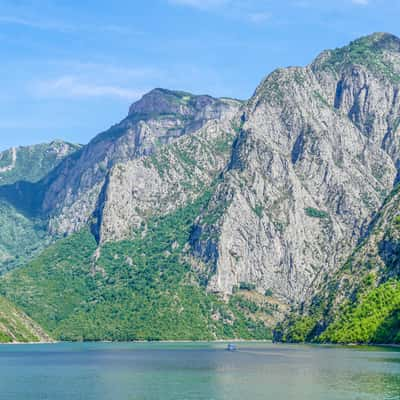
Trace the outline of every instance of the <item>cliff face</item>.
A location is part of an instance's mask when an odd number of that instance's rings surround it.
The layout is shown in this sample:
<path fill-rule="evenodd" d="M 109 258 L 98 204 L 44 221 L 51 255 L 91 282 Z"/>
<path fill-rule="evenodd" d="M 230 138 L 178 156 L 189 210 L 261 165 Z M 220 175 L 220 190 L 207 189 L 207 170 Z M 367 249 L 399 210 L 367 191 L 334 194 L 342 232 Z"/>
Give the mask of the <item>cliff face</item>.
<path fill-rule="evenodd" d="M 157 194 L 168 191 L 163 186 L 169 182 L 173 185 L 184 171 L 172 159 L 168 159 L 171 169 L 178 168 L 175 172 L 169 171 L 168 182 L 163 182 L 155 169 L 142 161 L 164 147 L 186 136 L 199 138 L 199 143 L 203 141 L 204 147 L 197 143 L 196 139 L 183 141 L 174 147 L 189 157 L 194 156 L 193 164 L 196 164 L 196 155 L 190 153 L 198 150 L 203 153 L 196 173 L 199 175 L 199 169 L 208 167 L 203 163 L 209 164 L 212 171 L 205 171 L 204 184 L 220 165 L 222 160 L 215 160 L 212 145 L 218 142 L 227 140 L 227 135 L 233 135 L 229 122 L 241 102 L 225 99 L 215 99 L 209 96 L 196 96 L 183 92 L 177 92 L 160 89 L 155 89 L 131 106 L 128 117 L 120 123 L 95 138 L 76 155 L 67 159 L 42 182 L 44 189 L 41 204 L 41 212 L 50 218 L 50 232 L 55 233 L 71 233 L 92 222 L 97 226 L 98 233 L 107 232 L 104 240 L 119 240 L 142 217 L 135 213 L 136 202 L 140 201 L 148 204 L 137 209 L 159 208 Z M 123 195 L 125 203 L 117 205 L 114 211 L 112 205 L 104 204 L 105 199 L 117 202 L 119 194 Z M 108 221 L 115 226 L 105 227 L 101 213 L 104 208 L 108 214 Z M 133 220 L 124 220 L 122 224 L 109 217 L 114 214 L 117 219 L 128 217 Z M 137 200 L 137 193 L 131 191 L 133 184 L 144 197 Z M 178 156 L 174 157 L 177 163 L 184 163 L 185 159 Z M 206 154 L 206 143 L 207 136 L 211 141 Z M 140 190 L 144 183 L 149 190 Z M 172 191 L 169 195 L 174 194 L 177 188 L 171 187 Z M 229 146 L 225 146 L 224 152 L 229 153 Z M 123 169 L 129 176 L 122 177 Z M 149 203 L 149 197 L 153 197 L 152 204 Z M 192 196 L 189 192 L 181 196 Z M 110 188 L 116 189 L 111 195 Z M 122 183 L 116 185 L 116 179 Z M 192 143 L 194 148 L 188 148 Z M 128 209 L 131 204 L 134 208 Z M 209 159 L 205 160 L 207 153 Z M 167 157 L 162 155 L 154 157 Z"/>
<path fill-rule="evenodd" d="M 237 122 L 240 132 L 234 145 L 231 161 L 208 209 L 198 221 L 197 236 L 194 241 L 195 252 L 207 262 L 215 273 L 210 277 L 209 290 L 228 293 L 241 282 L 254 282 L 260 292 L 270 288 L 275 295 L 291 302 L 300 302 L 316 287 L 324 274 L 333 272 L 347 257 L 361 236 L 372 215 L 392 188 L 397 175 L 399 126 L 399 39 L 388 35 L 376 34 L 353 42 L 349 47 L 324 53 L 308 67 L 277 70 L 265 79 L 242 110 Z M 207 215 L 218 215 L 217 222 L 210 225 L 205 222 Z"/>
<path fill-rule="evenodd" d="M 356 247 L 345 263 L 333 273 L 325 275 L 321 283 L 299 308 L 292 312 L 286 320 L 277 326 L 274 339 L 293 342 L 313 341 L 322 342 L 349 343 L 400 343 L 400 201 L 399 186 L 397 186 L 388 197 L 370 225 L 368 233 L 361 243 Z"/>

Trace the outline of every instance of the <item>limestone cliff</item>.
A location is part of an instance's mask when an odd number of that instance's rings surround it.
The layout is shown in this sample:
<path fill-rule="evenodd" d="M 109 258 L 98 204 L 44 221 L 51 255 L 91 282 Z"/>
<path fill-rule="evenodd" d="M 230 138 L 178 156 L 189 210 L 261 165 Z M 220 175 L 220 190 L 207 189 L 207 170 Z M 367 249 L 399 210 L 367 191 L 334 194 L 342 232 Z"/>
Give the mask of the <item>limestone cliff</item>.
<path fill-rule="evenodd" d="M 318 284 L 325 273 L 333 273 L 346 259 L 364 232 L 370 220 L 392 188 L 397 176 L 400 104 L 399 97 L 400 79 L 399 73 L 400 39 L 386 34 L 376 34 L 356 41 L 342 49 L 324 52 L 310 65 L 304 68 L 288 68 L 275 71 L 260 84 L 252 98 L 242 108 L 235 122 L 240 128 L 233 149 L 232 157 L 208 210 L 199 219 L 193 245 L 195 253 L 207 263 L 211 272 L 208 287 L 212 291 L 228 293 L 242 282 L 253 282 L 261 293 L 270 288 L 276 296 L 295 303 L 303 300 Z M 206 222 L 208 215 L 217 215 L 216 222 L 211 224 Z"/>

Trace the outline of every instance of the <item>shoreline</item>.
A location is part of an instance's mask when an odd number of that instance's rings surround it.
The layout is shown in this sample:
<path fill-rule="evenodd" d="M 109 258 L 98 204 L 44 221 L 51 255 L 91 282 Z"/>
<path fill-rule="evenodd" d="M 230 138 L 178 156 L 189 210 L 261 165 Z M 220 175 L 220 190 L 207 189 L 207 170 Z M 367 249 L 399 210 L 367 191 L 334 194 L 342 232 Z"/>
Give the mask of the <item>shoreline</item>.
<path fill-rule="evenodd" d="M 346 347 L 350 348 L 355 347 L 372 347 L 393 348 L 400 349 L 400 344 L 364 344 L 350 343 L 346 344 L 336 343 L 290 343 L 274 342 L 271 340 L 257 340 L 235 339 L 219 339 L 215 340 L 157 340 L 149 341 L 145 340 L 125 341 L 108 341 L 104 340 L 94 341 L 51 341 L 29 342 L 22 342 L 0 343 L 0 346 L 19 345 L 45 345 L 68 344 L 146 344 L 181 344 L 179 343 L 186 344 L 190 343 L 197 344 L 213 344 L 236 343 L 262 343 L 280 345 L 299 346 L 331 346 Z"/>

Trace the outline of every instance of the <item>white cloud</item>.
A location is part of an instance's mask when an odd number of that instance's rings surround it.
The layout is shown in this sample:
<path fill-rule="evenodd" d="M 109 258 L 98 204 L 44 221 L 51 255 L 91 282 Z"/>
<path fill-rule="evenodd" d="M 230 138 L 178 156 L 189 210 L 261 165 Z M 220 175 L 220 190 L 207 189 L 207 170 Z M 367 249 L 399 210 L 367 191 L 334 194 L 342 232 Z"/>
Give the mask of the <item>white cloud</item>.
<path fill-rule="evenodd" d="M 142 91 L 114 85 L 105 85 L 87 82 L 82 81 L 76 77 L 72 76 L 63 76 L 56 79 L 37 82 L 33 87 L 35 94 L 40 96 L 47 97 L 114 97 L 132 100 L 139 98 L 143 93 Z"/>

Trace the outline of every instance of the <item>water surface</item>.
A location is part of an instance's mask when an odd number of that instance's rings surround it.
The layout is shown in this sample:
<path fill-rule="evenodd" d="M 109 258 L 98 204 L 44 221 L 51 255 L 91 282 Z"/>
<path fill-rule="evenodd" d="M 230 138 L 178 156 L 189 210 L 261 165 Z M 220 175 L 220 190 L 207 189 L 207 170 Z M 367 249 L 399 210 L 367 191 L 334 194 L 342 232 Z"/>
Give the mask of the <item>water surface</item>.
<path fill-rule="evenodd" d="M 171 400 L 210 399 L 249 400 L 254 399 L 273 400 L 359 400 L 400 399 L 400 349 L 363 347 L 349 348 L 322 346 L 302 346 L 276 345 L 265 343 L 238 343 L 239 352 L 225 352 L 225 344 L 181 343 L 149 343 L 111 344 L 69 344 L 0 346 L 0 400 L 124 400 L 133 399 L 154 400 L 162 399 Z"/>

